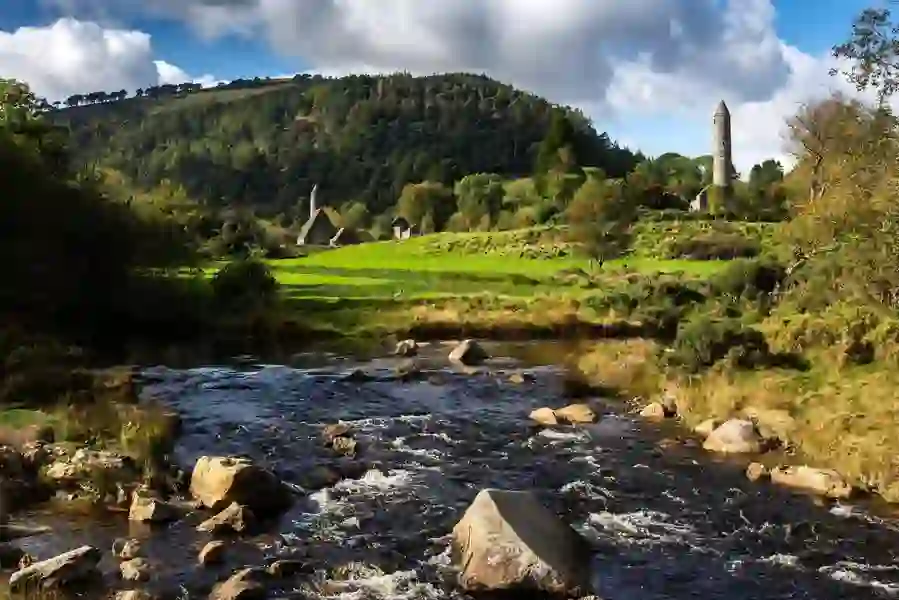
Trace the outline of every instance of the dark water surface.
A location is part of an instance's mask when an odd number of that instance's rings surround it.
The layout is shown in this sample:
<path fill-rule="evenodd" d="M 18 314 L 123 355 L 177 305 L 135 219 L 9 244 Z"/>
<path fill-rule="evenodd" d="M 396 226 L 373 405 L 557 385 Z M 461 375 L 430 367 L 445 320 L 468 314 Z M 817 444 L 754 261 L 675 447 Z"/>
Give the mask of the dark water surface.
<path fill-rule="evenodd" d="M 881 598 L 899 594 L 899 531 L 896 524 L 849 505 L 819 506 L 807 497 L 745 480 L 740 462 L 717 461 L 687 445 L 660 448 L 659 441 L 673 433 L 634 419 L 615 402 L 591 399 L 604 413 L 596 426 L 532 430 L 526 417 L 534 407 L 563 405 L 561 373 L 556 367 L 534 365 L 533 347 L 504 347 L 496 352 L 526 358 L 527 365 L 511 359 L 492 361 L 481 373 L 457 373 L 445 363 L 446 348 L 436 346 L 425 353 L 423 379 L 401 383 L 392 376 L 397 359 L 353 359 L 317 353 L 295 358 L 293 367 L 251 363 L 182 370 L 148 368 L 143 395 L 166 401 L 181 411 L 185 422 L 177 457 L 187 467 L 200 455 L 247 455 L 298 487 L 314 488 L 325 466 L 350 476 L 329 487 L 310 491 L 268 532 L 240 542 L 225 567 L 205 572 L 196 567 L 196 552 L 208 539 L 193 531 L 200 513 L 160 531 L 129 526 L 124 517 L 104 520 L 53 515 L 57 533 L 23 542 L 41 558 L 86 541 L 107 550 L 113 538 L 130 533 L 143 538 L 154 567 L 154 585 L 181 590 L 182 597 L 203 597 L 210 584 L 241 565 L 261 565 L 275 557 L 301 557 L 317 570 L 271 596 L 343 599 L 436 599 L 462 597 L 452 584 L 447 535 L 481 488 L 532 489 L 596 545 L 595 576 L 599 596 L 607 600 L 651 600 L 697 598 L 739 600 Z M 321 426 L 340 420 L 353 424 L 365 448 L 357 461 L 338 460 L 320 444 Z M 533 375 L 532 382 L 509 384 L 508 374 L 520 368 Z M 362 383 L 347 376 L 358 368 L 376 376 Z M 113 574 L 116 566 L 108 556 L 102 566 Z"/>

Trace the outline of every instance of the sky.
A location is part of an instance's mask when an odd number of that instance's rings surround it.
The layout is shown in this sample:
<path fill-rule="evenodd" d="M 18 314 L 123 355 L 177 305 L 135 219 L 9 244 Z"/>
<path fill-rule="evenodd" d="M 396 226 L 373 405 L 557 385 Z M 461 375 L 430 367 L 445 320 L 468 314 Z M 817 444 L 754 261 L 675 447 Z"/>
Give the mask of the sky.
<path fill-rule="evenodd" d="M 785 120 L 803 104 L 837 91 L 858 94 L 841 78 L 828 75 L 831 67 L 845 67 L 830 56 L 830 47 L 847 39 L 853 18 L 864 9 L 884 0 L 0 0 L 0 77 L 24 80 L 40 95 L 52 100 L 90 91 L 132 90 L 154 84 L 193 81 L 208 85 L 241 77 L 285 76 L 307 71 L 321 74 L 466 71 L 482 73 L 584 111 L 599 131 L 607 131 L 617 142 L 652 156 L 671 151 L 693 156 L 711 153 L 711 114 L 720 99 L 731 108 L 735 165 L 743 173 L 756 163 L 771 157 L 790 164 L 784 133 Z"/>

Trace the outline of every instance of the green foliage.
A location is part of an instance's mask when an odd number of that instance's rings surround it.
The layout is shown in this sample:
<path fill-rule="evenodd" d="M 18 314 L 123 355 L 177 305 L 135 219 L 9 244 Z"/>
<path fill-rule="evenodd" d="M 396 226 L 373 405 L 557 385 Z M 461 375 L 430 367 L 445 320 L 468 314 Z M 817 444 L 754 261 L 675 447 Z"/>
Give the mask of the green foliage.
<path fill-rule="evenodd" d="M 412 224 L 419 226 L 422 233 L 430 233 L 443 228 L 455 209 L 455 198 L 452 190 L 440 183 L 427 181 L 422 183 L 408 184 L 404 187 L 397 203 L 396 214 L 405 218 Z"/>
<path fill-rule="evenodd" d="M 0 215 L 0 252 L 10 258 L 4 271 L 4 284 L 0 289 L 0 320 L 20 322 L 43 331 L 76 333 L 93 337 L 117 336 L 142 319 L 143 315 L 132 312 L 130 292 L 150 270 L 183 262 L 190 255 L 178 229 L 166 221 L 142 218 L 126 204 L 106 198 L 91 178 L 79 178 L 60 167 L 67 161 L 56 138 L 57 132 L 31 104 L 20 101 L 31 94 L 23 87 L 21 94 L 4 96 L 12 99 L 13 108 L 1 108 L 8 115 L 18 115 L 0 128 L 0 185 L 4 191 L 4 209 Z M 23 121 L 29 125 L 25 130 L 21 125 Z"/>
<path fill-rule="evenodd" d="M 497 175 L 493 174 L 480 173 L 466 176 L 456 183 L 454 191 L 456 196 L 458 209 L 455 229 L 467 231 L 489 230 L 501 211 L 504 194 L 503 180 Z"/>
<path fill-rule="evenodd" d="M 184 187 L 190 197 L 210 206 L 248 205 L 260 208 L 260 216 L 270 217 L 288 210 L 318 182 L 323 202 L 336 207 L 351 199 L 363 203 L 374 216 L 392 209 L 406 184 L 430 181 L 450 185 L 470 173 L 498 173 L 504 177 L 527 176 L 533 171 L 535 147 L 546 138 L 553 117 L 558 127 L 564 125 L 580 166 L 602 167 L 611 174 L 624 175 L 636 162 L 635 155 L 595 132 L 587 120 L 578 112 L 554 107 L 542 99 L 481 76 L 454 74 L 420 77 L 399 74 L 388 76 L 351 76 L 337 79 L 300 75 L 288 82 L 239 82 L 225 89 L 181 90 L 64 109 L 54 113 L 56 121 L 71 126 L 83 162 L 98 162 L 122 171 L 138 185 L 148 189 L 167 179 Z"/>
<path fill-rule="evenodd" d="M 216 303 L 222 310 L 231 310 L 236 309 L 249 312 L 255 309 L 262 309 L 272 306 L 278 298 L 279 285 L 267 264 L 256 260 L 249 259 L 230 262 L 215 274 L 212 280 L 212 287 Z"/>
<path fill-rule="evenodd" d="M 833 55 L 838 58 L 850 60 L 852 67 L 843 75 L 860 90 L 873 88 L 882 104 L 899 89 L 899 25 L 893 19 L 892 11 L 884 8 L 869 8 L 862 11 L 853 24 L 849 41 L 833 47 Z M 836 74 L 835 69 L 830 74 Z"/>
<path fill-rule="evenodd" d="M 617 286 L 599 296 L 590 299 L 589 304 L 593 309 L 602 312 L 610 311 L 636 320 L 653 329 L 661 336 L 670 336 L 676 332 L 679 322 L 692 311 L 706 302 L 706 294 L 696 282 L 685 281 L 676 277 L 664 277 L 652 278 L 640 277 L 634 280 L 625 281 L 623 285 Z"/>
<path fill-rule="evenodd" d="M 786 277 L 786 270 L 774 261 L 762 259 L 738 259 L 730 263 L 726 269 L 714 275 L 711 279 L 712 288 L 718 294 L 736 298 L 744 298 L 756 300 L 769 296 L 783 283 Z"/>
<path fill-rule="evenodd" d="M 703 314 L 698 314 L 680 325 L 671 353 L 668 357 L 670 364 L 676 365 L 689 371 L 696 372 L 713 365 L 719 361 L 726 358 L 731 365 L 742 368 L 753 368 L 771 363 L 771 354 L 764 336 L 760 331 L 743 325 L 740 320 L 732 318 L 724 318 Z"/>
<path fill-rule="evenodd" d="M 618 256 L 627 248 L 630 230 L 636 216 L 635 207 L 626 199 L 625 184 L 619 180 L 604 180 L 589 179 L 578 190 L 567 209 L 566 214 L 571 240 L 580 244 L 591 256 L 596 257 L 601 261 Z"/>
<path fill-rule="evenodd" d="M 694 260 L 730 260 L 738 258 L 750 258 L 760 255 L 761 247 L 757 241 L 734 233 L 709 233 L 700 237 L 684 238 L 677 240 L 672 246 L 668 258 L 682 258 Z"/>

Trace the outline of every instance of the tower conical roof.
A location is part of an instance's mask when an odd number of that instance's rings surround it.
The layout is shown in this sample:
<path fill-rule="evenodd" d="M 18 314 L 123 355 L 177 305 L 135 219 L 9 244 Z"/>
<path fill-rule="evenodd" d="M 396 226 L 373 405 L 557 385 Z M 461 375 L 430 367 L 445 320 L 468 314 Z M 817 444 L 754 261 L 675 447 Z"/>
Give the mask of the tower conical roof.
<path fill-rule="evenodd" d="M 729 114 L 729 110 L 726 104 L 723 99 L 719 101 L 716 107 L 715 114 Z"/>

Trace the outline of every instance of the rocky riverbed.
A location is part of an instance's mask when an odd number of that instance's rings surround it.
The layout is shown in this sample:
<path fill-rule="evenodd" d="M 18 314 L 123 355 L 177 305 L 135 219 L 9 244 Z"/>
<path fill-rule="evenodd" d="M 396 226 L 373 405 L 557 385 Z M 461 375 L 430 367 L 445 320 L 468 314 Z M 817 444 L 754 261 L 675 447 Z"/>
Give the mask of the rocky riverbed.
<path fill-rule="evenodd" d="M 84 588 L 82 597 L 101 598 L 132 589 L 131 597 L 286 597 L 353 600 L 463 598 L 470 594 L 459 583 L 475 588 L 516 580 L 515 571 L 490 572 L 492 547 L 526 547 L 540 557 L 544 587 L 572 589 L 610 599 L 749 598 L 881 598 L 899 594 L 899 523 L 873 506 L 809 496 L 745 477 L 747 459 L 704 452 L 702 439 L 680 431 L 671 421 L 654 421 L 628 413 L 620 403 L 593 397 L 566 399 L 561 370 L 533 359 L 533 346 L 486 347 L 495 358 L 473 367 L 480 360 L 447 361 L 450 348 L 437 345 L 367 360 L 317 353 L 296 357 L 289 366 L 260 364 L 250 360 L 189 369 L 147 368 L 141 374 L 141 396 L 168 404 L 181 415 L 181 433 L 173 461 L 193 477 L 174 478 L 162 494 L 151 488 L 125 491 L 127 498 L 108 498 L 119 510 L 78 511 L 67 496 L 13 516 L 16 527 L 44 525 L 51 530 L 10 542 L 34 558 L 21 564 L 0 563 L 15 581 L 41 580 L 40 561 L 69 551 L 67 572 L 96 569 L 100 585 Z M 82 463 L 97 466 L 115 457 L 83 454 L 53 457 L 49 467 L 65 476 Z M 541 407 L 559 408 L 584 405 L 551 413 L 555 423 L 538 424 L 528 416 Z M 489 489 L 530 491 L 523 497 L 482 491 Z M 498 518 L 508 524 L 503 534 L 488 531 Z M 569 539 L 568 524 L 580 535 Z"/>

